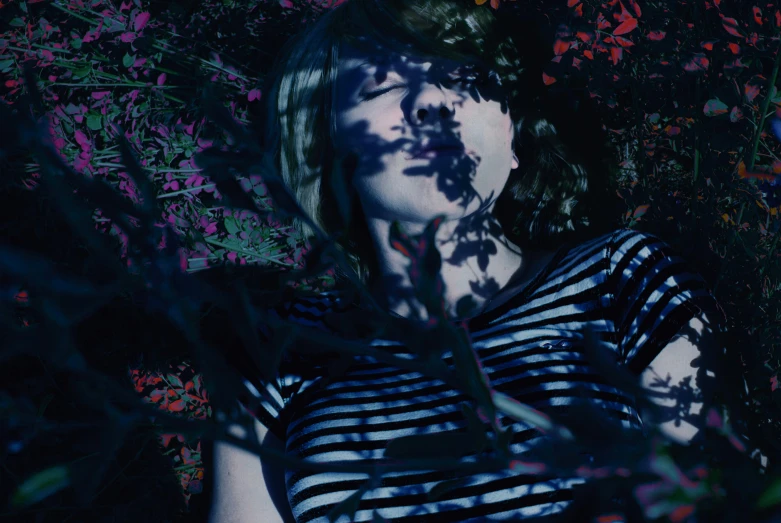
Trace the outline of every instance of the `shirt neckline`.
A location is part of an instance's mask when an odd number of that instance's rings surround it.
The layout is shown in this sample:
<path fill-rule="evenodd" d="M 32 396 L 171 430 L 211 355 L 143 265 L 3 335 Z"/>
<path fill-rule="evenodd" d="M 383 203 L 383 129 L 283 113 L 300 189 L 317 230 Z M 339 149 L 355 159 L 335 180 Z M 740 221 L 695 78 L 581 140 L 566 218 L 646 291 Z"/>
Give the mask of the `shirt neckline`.
<path fill-rule="evenodd" d="M 550 259 L 536 274 L 532 279 L 517 292 L 509 298 L 503 303 L 492 309 L 478 313 L 477 315 L 467 318 L 450 320 L 451 324 L 456 324 L 465 322 L 469 325 L 477 324 L 488 323 L 487 318 L 497 317 L 505 313 L 508 307 L 517 306 L 517 302 L 525 300 L 531 291 L 540 285 L 549 276 L 553 269 L 561 260 L 568 250 L 569 244 L 567 243 L 558 248 Z"/>
<path fill-rule="evenodd" d="M 531 291 L 542 283 L 549 275 L 552 271 L 554 267 L 558 264 L 569 249 L 570 243 L 567 242 L 556 250 L 551 258 L 536 274 L 526 285 L 503 303 L 490 310 L 481 312 L 474 316 L 470 317 L 448 320 L 453 325 L 465 323 L 469 326 L 488 323 L 492 317 L 498 317 L 506 311 L 508 306 L 517 306 L 517 301 L 526 299 Z M 413 321 L 394 314 L 389 312 L 387 315 L 395 319 L 406 321 Z M 355 307 L 362 308 L 360 305 L 353 304 Z"/>

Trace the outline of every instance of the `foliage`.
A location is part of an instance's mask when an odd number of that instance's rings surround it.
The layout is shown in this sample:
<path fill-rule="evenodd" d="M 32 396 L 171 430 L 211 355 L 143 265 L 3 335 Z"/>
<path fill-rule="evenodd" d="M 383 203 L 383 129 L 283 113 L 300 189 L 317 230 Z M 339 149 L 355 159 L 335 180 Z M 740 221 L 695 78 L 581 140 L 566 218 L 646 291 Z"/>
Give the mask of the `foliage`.
<path fill-rule="evenodd" d="M 3 122 L 0 158 L 6 214 L 0 268 L 3 296 L 4 369 L 2 462 L 7 515 L 49 518 L 171 520 L 199 499 L 205 472 L 200 454 L 201 439 L 228 438 L 271 459 L 285 459 L 226 435 L 213 411 L 232 412 L 231 402 L 240 392 L 217 348 L 219 343 L 260 344 L 250 322 L 258 307 L 281 299 L 290 289 L 321 290 L 333 285 L 333 264 L 340 261 L 327 237 L 312 245 L 292 235 L 283 218 L 298 212 L 265 164 L 256 132 L 263 81 L 279 43 L 332 4 L 328 2 L 225 1 L 209 4 L 124 2 L 118 7 L 102 0 L 42 3 L 30 0 L 3 6 L 11 29 L 0 41 Z M 569 431 L 550 418 L 491 390 L 462 330 L 448 331 L 436 313 L 437 287 L 426 242 L 394 233 L 418 272 L 434 320 L 430 334 L 446 336 L 460 350 L 455 374 L 422 363 L 418 368 L 468 391 L 479 408 L 465 413 L 474 425 L 469 441 L 447 441 L 449 450 L 484 444 L 485 422 L 495 433 L 495 457 L 479 464 L 531 473 L 575 469 L 601 489 L 620 478 L 648 520 L 685 521 L 698 512 L 707 521 L 770 518 L 781 500 L 777 471 L 778 429 L 781 262 L 778 249 L 781 203 L 781 98 L 778 81 L 781 12 L 773 6 L 736 1 L 492 0 L 480 8 L 500 10 L 508 25 L 527 12 L 549 33 L 550 59 L 539 78 L 553 93 L 584 92 L 598 108 L 624 163 L 616 190 L 627 206 L 615 226 L 641 227 L 668 240 L 708 280 L 731 321 L 726 340 L 750 392 L 744 412 L 718 406 L 707 411 L 708 431 L 700 449 L 684 449 L 656 437 L 596 466 L 554 453 L 533 461 L 508 454 L 507 437 L 495 421 L 496 410 L 527 420 L 577 447 Z M 401 469 L 468 466 L 447 455 L 425 459 L 418 450 L 438 442 L 400 439 L 389 450 Z M 759 475 L 748 456 L 758 446 L 771 458 L 768 470 Z M 271 358 L 290 343 L 292 331 L 268 318 L 268 324 L 281 335 Z M 329 341 L 302 329 L 297 346 Z M 333 341 L 335 349 L 362 355 L 370 349 Z M 348 515 L 370 484 L 336 510 Z M 612 515 L 592 506 L 595 521 L 609 521 Z M 202 324 L 209 323 L 215 336 L 200 336 Z M 224 311 L 221 321 L 210 320 L 212 310 Z"/>

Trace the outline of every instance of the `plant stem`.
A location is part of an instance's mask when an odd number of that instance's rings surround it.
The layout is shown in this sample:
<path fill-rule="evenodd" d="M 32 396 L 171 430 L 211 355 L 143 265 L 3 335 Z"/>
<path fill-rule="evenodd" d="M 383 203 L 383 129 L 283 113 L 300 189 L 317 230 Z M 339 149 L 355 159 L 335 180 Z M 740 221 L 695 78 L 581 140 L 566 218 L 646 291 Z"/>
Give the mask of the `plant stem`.
<path fill-rule="evenodd" d="M 243 249 L 234 247 L 214 239 L 208 238 L 204 238 L 205 241 L 210 244 L 227 249 L 231 251 L 243 254 L 249 256 L 269 261 L 285 267 L 289 269 L 290 265 L 279 261 L 271 257 L 265 256 L 256 252 L 247 251 Z"/>
<path fill-rule="evenodd" d="M 772 259 L 773 254 L 777 246 L 779 238 L 781 235 L 781 230 L 776 231 L 774 238 L 766 258 L 765 262 L 763 266 L 760 270 L 760 276 L 764 275 L 764 274 L 769 267 Z"/>
<path fill-rule="evenodd" d="M 763 102 L 760 114 L 761 116 L 758 128 L 756 130 L 752 151 L 747 168 L 748 171 L 753 171 L 755 159 L 759 148 L 759 144 L 766 119 L 771 100 L 772 90 L 775 85 L 781 63 L 781 50 L 777 50 L 774 65 L 768 87 L 768 94 Z"/>
<path fill-rule="evenodd" d="M 695 134 L 694 157 L 694 170 L 692 184 L 692 195 L 691 204 L 693 208 L 697 203 L 697 181 L 699 176 L 700 164 L 700 154 L 699 150 L 700 132 L 700 120 L 698 117 L 694 129 Z M 700 78 L 698 78 L 696 84 L 695 104 L 699 108 L 700 100 L 700 91 L 701 83 Z"/>
<path fill-rule="evenodd" d="M 199 186 L 196 186 L 176 191 L 169 193 L 162 194 L 157 196 L 157 199 L 161 199 L 173 197 L 178 195 L 195 191 L 208 188 L 216 187 L 216 184 L 207 184 Z"/>
<path fill-rule="evenodd" d="M 779 67 L 781 64 L 781 49 L 777 50 L 771 77 L 768 86 L 768 92 L 766 97 L 762 104 L 760 121 L 756 130 L 752 146 L 752 153 L 749 159 L 749 163 L 746 167 L 747 171 L 753 171 L 755 160 L 758 151 L 763 129 L 771 99 L 772 91 L 778 77 Z M 736 239 L 740 229 L 736 229 L 732 234 L 726 250 L 724 260 L 721 265 L 718 277 L 713 289 L 713 294 L 715 298 L 716 291 L 724 275 L 724 269 L 727 263 L 727 258 L 732 246 Z M 746 206 L 746 201 L 742 202 L 737 221 L 738 227 L 740 226 L 744 210 Z"/>
<path fill-rule="evenodd" d="M 48 4 L 66 13 L 71 16 L 78 18 L 95 26 L 97 26 L 100 24 L 97 21 L 83 16 L 68 9 L 55 2 L 53 2 Z"/>

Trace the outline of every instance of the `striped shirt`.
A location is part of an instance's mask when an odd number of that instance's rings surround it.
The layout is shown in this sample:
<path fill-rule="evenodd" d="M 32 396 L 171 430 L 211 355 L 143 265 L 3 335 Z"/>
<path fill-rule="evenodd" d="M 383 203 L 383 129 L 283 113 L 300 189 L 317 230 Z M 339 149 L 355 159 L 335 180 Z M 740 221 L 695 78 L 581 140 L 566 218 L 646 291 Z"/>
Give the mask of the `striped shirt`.
<path fill-rule="evenodd" d="M 601 409 L 625 429 L 643 431 L 633 398 L 611 385 L 591 366 L 584 353 L 581 330 L 590 325 L 615 356 L 615 360 L 638 376 L 680 329 L 701 312 L 721 311 L 703 279 L 662 241 L 652 235 L 626 228 L 587 241 L 565 244 L 523 290 L 498 307 L 467 320 L 470 340 L 494 389 L 544 412 L 563 414 L 585 402 Z M 382 463 L 387 441 L 404 436 L 464 431 L 467 423 L 459 406 L 468 398 L 439 381 L 416 372 L 396 368 L 367 356 L 358 356 L 345 372 L 333 375 L 332 359 L 307 360 L 287 352 L 280 366 L 277 380 L 265 384 L 249 366 L 242 366 L 246 387 L 255 393 L 263 387 L 269 393 L 242 404 L 284 442 L 289 455 L 318 462 L 355 460 L 364 463 Z M 377 521 L 410 522 L 531 520 L 563 511 L 573 501 L 573 489 L 586 481 L 582 478 L 544 478 L 505 471 L 462 475 L 466 482 L 433 501 L 426 496 L 434 485 L 457 476 L 451 471 L 425 471 L 386 474 L 378 487 L 365 491 L 352 521 Z M 286 484 L 289 502 L 297 523 L 326 522 L 328 511 L 363 486 L 368 474 L 286 470 Z M 277 315 L 290 321 L 337 334 L 323 316 L 352 308 L 337 290 L 308 298 L 299 297 L 276 308 Z M 511 450 L 518 455 L 546 436 L 528 424 L 500 416 L 502 424 L 513 428 Z M 394 340 L 374 339 L 365 342 L 400 357 L 413 358 L 412 352 Z M 443 362 L 452 367 L 451 352 L 443 352 Z M 344 514 L 337 521 L 349 521 Z"/>

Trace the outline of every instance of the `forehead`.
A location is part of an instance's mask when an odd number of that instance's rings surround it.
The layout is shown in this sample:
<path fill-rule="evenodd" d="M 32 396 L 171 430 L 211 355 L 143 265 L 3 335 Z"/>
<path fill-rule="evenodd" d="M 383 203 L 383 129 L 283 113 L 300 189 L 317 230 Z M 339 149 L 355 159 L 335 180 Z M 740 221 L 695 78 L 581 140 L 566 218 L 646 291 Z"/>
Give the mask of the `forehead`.
<path fill-rule="evenodd" d="M 339 69 L 340 73 L 348 75 L 354 74 L 360 76 L 371 70 L 378 69 L 420 69 L 433 62 L 443 65 L 457 64 L 457 62 L 440 57 L 424 57 L 412 51 L 401 52 L 384 48 L 375 43 L 363 43 L 359 46 L 354 46 L 345 42 L 340 46 L 339 59 Z"/>

